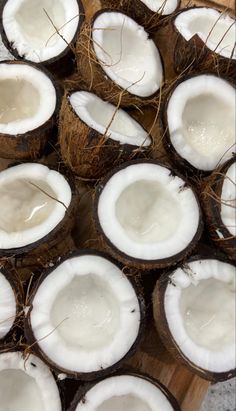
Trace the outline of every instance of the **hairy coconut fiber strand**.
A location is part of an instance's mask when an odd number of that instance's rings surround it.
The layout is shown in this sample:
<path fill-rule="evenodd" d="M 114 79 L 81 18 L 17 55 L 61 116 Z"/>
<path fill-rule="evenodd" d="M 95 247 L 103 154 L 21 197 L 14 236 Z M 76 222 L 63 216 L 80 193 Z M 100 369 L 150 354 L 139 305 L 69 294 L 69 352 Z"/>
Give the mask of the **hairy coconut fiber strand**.
<path fill-rule="evenodd" d="M 63 160 L 70 169 L 79 176 L 83 178 L 92 180 L 97 179 L 103 176 L 115 166 L 136 157 L 144 157 L 150 147 L 140 147 L 128 144 L 122 144 L 118 141 L 109 138 L 109 131 L 103 135 L 83 122 L 75 112 L 69 100 L 69 96 L 66 92 L 63 99 L 60 115 L 59 128 L 59 138 L 61 153 Z"/>
<path fill-rule="evenodd" d="M 232 186 L 232 190 L 234 194 L 234 198 L 231 202 L 227 198 L 222 198 L 222 190 L 224 182 L 228 179 L 227 173 L 230 167 L 236 162 L 236 158 L 231 158 L 227 163 L 215 170 L 209 178 L 203 183 L 203 187 L 201 195 L 202 199 L 202 202 L 206 217 L 209 231 L 211 237 L 217 247 L 221 248 L 230 259 L 236 260 L 236 251 L 235 247 L 236 239 L 234 235 L 230 232 L 233 227 L 227 228 L 227 227 L 222 220 L 221 211 L 223 203 L 230 208 L 234 214 L 236 214 L 235 195 L 235 181 L 228 181 Z"/>

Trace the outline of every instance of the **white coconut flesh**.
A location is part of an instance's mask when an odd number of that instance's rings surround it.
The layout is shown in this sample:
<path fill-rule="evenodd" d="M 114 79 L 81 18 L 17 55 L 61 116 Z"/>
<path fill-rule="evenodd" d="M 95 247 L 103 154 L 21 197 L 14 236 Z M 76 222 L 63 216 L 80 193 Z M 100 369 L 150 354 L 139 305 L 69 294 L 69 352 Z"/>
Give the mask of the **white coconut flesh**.
<path fill-rule="evenodd" d="M 176 9 L 178 5 L 179 1 L 177 0 L 141 0 L 141 2 L 145 5 L 152 11 L 163 15 L 167 15 L 173 13 Z"/>
<path fill-rule="evenodd" d="M 55 381 L 52 374 L 47 366 L 39 359 L 35 355 L 30 355 L 24 358 L 20 352 L 9 352 L 0 355 L 0 388 L 1 410 L 12 411 L 61 411 L 62 407 L 59 392 Z"/>
<path fill-rule="evenodd" d="M 0 133 L 12 135 L 22 134 L 35 129 L 41 126 L 49 120 L 55 111 L 57 98 L 55 88 L 52 82 L 47 75 L 40 70 L 26 64 L 10 64 L 2 63 L 0 66 L 0 93 L 1 97 L 0 102 Z"/>
<path fill-rule="evenodd" d="M 14 323 L 16 315 L 16 301 L 14 292 L 10 283 L 0 270 L 0 339 L 3 339 L 5 337 L 12 327 Z"/>
<path fill-rule="evenodd" d="M 226 174 L 224 178 L 221 195 L 221 220 L 232 236 L 236 236 L 236 188 L 235 190 L 236 182 L 236 163 L 233 163 L 228 169 Z"/>
<path fill-rule="evenodd" d="M 77 406 L 75 411 L 155 411 L 159 410 L 164 411 L 173 411 L 173 408 L 168 399 L 158 387 L 143 378 L 129 375 L 119 375 L 121 376 L 110 377 L 94 385 L 86 394 L 83 400 Z"/>
<path fill-rule="evenodd" d="M 137 122 L 122 109 L 118 109 L 113 105 L 104 101 L 95 95 L 95 94 L 83 91 L 72 93 L 69 99 L 70 103 L 78 117 L 89 126 L 103 135 L 105 135 L 113 140 L 118 141 L 122 144 L 129 144 L 137 146 L 148 146 L 151 144 L 151 140 L 147 133 L 138 122 Z"/>
<path fill-rule="evenodd" d="M 97 57 L 105 73 L 118 85 L 129 92 L 140 97 L 147 97 L 157 92 L 161 85 L 163 76 L 163 71 L 162 64 L 159 52 L 153 40 L 149 39 L 147 32 L 131 18 L 119 12 L 103 12 L 94 20 L 92 35 L 94 49 Z"/>
<path fill-rule="evenodd" d="M 80 18 L 79 16 L 80 12 L 77 0 L 67 0 L 66 3 L 62 0 L 8 0 L 4 6 L 2 18 L 4 30 L 8 40 L 12 45 L 13 48 L 17 50 L 18 54 L 26 59 L 37 63 L 46 61 L 56 57 L 65 51 L 69 44 L 74 38 L 78 28 Z"/>
<path fill-rule="evenodd" d="M 63 219 L 72 196 L 70 187 L 65 178 L 59 173 L 40 164 L 27 163 L 6 169 L 0 173 L 0 249 L 8 249 L 19 248 L 33 243 L 41 239 L 51 232 Z"/>
<path fill-rule="evenodd" d="M 234 19 L 228 15 L 211 8 L 202 8 L 190 9 L 179 14 L 175 20 L 175 25 L 177 29 L 188 42 L 196 34 L 206 45 L 209 49 L 224 57 L 229 58 L 236 59 L 236 49 L 235 45 L 236 31 L 236 23 Z"/>
<path fill-rule="evenodd" d="M 194 194 L 189 187 L 184 187 L 185 183 L 181 178 L 172 176 L 170 170 L 160 165 L 149 163 L 140 163 L 127 166 L 114 174 L 105 185 L 99 197 L 97 214 L 100 226 L 104 234 L 117 249 L 127 255 L 138 259 L 153 260 L 171 257 L 184 250 L 191 242 L 197 231 L 200 217 L 198 204 Z"/>
<path fill-rule="evenodd" d="M 235 350 L 236 336 L 235 323 L 236 325 L 235 298 L 236 287 L 235 280 L 235 266 L 213 259 L 207 259 L 205 260 L 198 260 L 190 263 L 184 268 L 178 268 L 173 274 L 165 292 L 164 302 L 165 312 L 169 328 L 175 341 L 185 356 L 193 363 L 197 366 L 212 372 L 227 372 L 236 367 L 236 354 Z"/>
<path fill-rule="evenodd" d="M 136 340 L 139 332 L 141 314 L 138 299 L 132 286 L 120 269 L 108 260 L 102 257 L 94 255 L 81 255 L 67 260 L 57 267 L 40 285 L 33 300 L 30 321 L 32 330 L 40 348 L 54 364 L 63 369 L 75 372 L 85 373 L 100 371 L 113 365 L 123 358 L 128 352 Z"/>
<path fill-rule="evenodd" d="M 171 142 L 178 154 L 196 168 L 206 171 L 212 170 L 222 163 L 231 158 L 234 150 L 235 142 L 235 124 L 236 120 L 235 89 L 228 82 L 213 75 L 199 75 L 184 81 L 177 86 L 170 98 L 167 109 L 167 119 Z"/>

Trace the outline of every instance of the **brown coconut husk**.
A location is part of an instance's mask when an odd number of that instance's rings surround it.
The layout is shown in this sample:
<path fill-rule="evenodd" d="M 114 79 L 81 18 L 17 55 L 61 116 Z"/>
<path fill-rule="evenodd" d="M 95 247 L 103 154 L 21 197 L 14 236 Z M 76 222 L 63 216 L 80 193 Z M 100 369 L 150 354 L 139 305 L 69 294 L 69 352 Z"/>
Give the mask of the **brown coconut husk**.
<path fill-rule="evenodd" d="M 73 39 L 69 44 L 63 37 L 60 32 L 61 27 L 57 28 L 45 9 L 45 13 L 50 23 L 55 30 L 55 35 L 60 36 L 66 45 L 65 49 L 58 55 L 49 59 L 39 63 L 34 63 L 39 67 L 45 67 L 49 71 L 55 76 L 61 79 L 73 73 L 76 67 L 75 60 L 75 49 L 74 49 L 77 38 L 85 17 L 85 13 L 82 1 L 81 0 L 77 0 L 80 12 L 79 20 L 77 29 Z M 4 29 L 2 16 L 4 7 L 8 0 L 3 0 L 0 5 L 0 33 L 3 42 L 5 46 L 14 57 L 19 60 L 28 61 L 23 56 L 19 54 L 17 49 L 14 46 L 8 39 Z M 69 20 L 66 24 L 70 24 Z"/>
<path fill-rule="evenodd" d="M 93 22 L 98 15 L 103 12 L 113 12 L 109 9 L 99 11 L 93 16 L 93 20 L 84 24 L 77 41 L 76 48 L 76 55 L 78 71 L 78 77 L 82 78 L 83 86 L 87 89 L 103 99 L 112 103 L 116 106 L 127 107 L 141 107 L 148 104 L 152 106 L 157 104 L 159 97 L 159 90 L 149 97 L 142 98 L 130 93 L 128 89 L 123 89 L 108 77 L 102 67 L 102 65 L 97 58 L 93 46 L 92 38 Z M 74 86 L 78 86 L 75 81 Z"/>
<path fill-rule="evenodd" d="M 56 106 L 53 115 L 42 125 L 34 129 L 28 131 L 23 134 L 13 135 L 0 133 L 0 157 L 7 159 L 24 160 L 34 160 L 40 157 L 46 149 L 48 144 L 55 139 L 57 132 L 57 118 L 61 102 L 61 89 L 49 72 L 42 67 L 40 67 L 32 63 L 20 61 L 10 60 L 5 61 L 1 61 L 0 64 L 18 65 L 21 64 L 30 66 L 46 74 L 52 82 L 56 91 Z"/>
<path fill-rule="evenodd" d="M 205 43 L 201 40 L 197 34 L 195 35 L 188 41 L 179 33 L 177 29 L 174 24 L 175 39 L 174 66 L 176 73 L 180 73 L 186 70 L 193 73 L 197 72 L 198 73 L 204 71 L 224 77 L 228 78 L 235 82 L 236 80 L 236 60 L 229 58 L 224 57 L 213 51 L 208 48 Z M 187 11 L 184 9 L 179 13 Z M 189 11 L 192 8 L 188 8 Z"/>
<path fill-rule="evenodd" d="M 222 194 L 222 189 L 224 181 L 225 181 L 227 172 L 231 165 L 236 162 L 236 155 L 222 166 L 217 168 L 208 179 L 205 180 L 202 185 L 201 199 L 207 222 L 209 233 L 216 246 L 220 248 L 231 260 L 236 260 L 236 238 L 230 233 L 228 229 L 224 224 L 221 218 L 221 206 L 224 202 L 221 196 Z M 234 206 L 235 212 L 236 214 L 236 206 Z"/>
<path fill-rule="evenodd" d="M 181 347 L 178 346 L 173 337 L 169 328 L 164 305 L 165 294 L 168 283 L 171 281 L 170 277 L 173 272 L 168 273 L 164 273 L 161 277 L 157 282 L 153 294 L 153 311 L 155 322 L 156 327 L 159 334 L 164 345 L 171 355 L 173 357 L 179 362 L 186 366 L 190 370 L 201 377 L 205 379 L 213 382 L 217 382 L 224 381 L 230 379 L 236 375 L 236 370 L 232 369 L 226 372 L 212 372 L 208 370 L 199 367 L 188 359 L 181 350 Z M 196 255 L 185 262 L 182 266 L 183 266 L 189 262 L 201 259 L 214 259 L 211 252 L 208 256 L 204 255 L 204 257 Z M 215 257 L 219 260 L 224 262 L 231 263 L 225 259 L 221 257 Z"/>
<path fill-rule="evenodd" d="M 80 119 L 71 106 L 69 99 L 69 94 L 65 93 L 60 114 L 59 127 L 59 140 L 62 158 L 65 163 L 74 173 L 83 178 L 88 179 L 95 180 L 102 177 L 114 167 L 126 161 L 139 157 L 144 157 L 150 152 L 150 147 L 140 147 L 128 144 L 123 144 L 110 138 L 108 130 L 116 114 L 118 107 L 110 121 L 104 134 L 98 132 L 90 127 Z"/>
<path fill-rule="evenodd" d="M 135 341 L 129 351 L 118 362 L 107 368 L 101 368 L 101 370 L 87 373 L 81 373 L 62 368 L 53 362 L 41 349 L 34 335 L 34 332 L 30 320 L 30 316 L 33 306 L 33 301 L 39 287 L 48 275 L 50 275 L 63 261 L 76 256 L 88 255 L 88 254 L 101 256 L 109 260 L 123 271 L 122 266 L 104 253 L 87 249 L 85 250 L 76 251 L 62 258 L 54 267 L 44 271 L 35 285 L 30 296 L 29 302 L 28 304 L 30 308 L 25 315 L 25 327 L 24 325 L 26 339 L 28 344 L 27 351 L 31 351 L 37 355 L 58 375 L 62 373 L 67 375 L 67 378 L 71 378 L 83 381 L 90 381 L 95 379 L 104 377 L 113 373 L 120 369 L 125 362 L 137 351 L 143 338 L 145 325 L 145 313 L 146 309 L 141 286 L 137 278 L 133 276 L 127 276 L 135 291 L 139 302 L 140 312 L 140 327 Z"/>

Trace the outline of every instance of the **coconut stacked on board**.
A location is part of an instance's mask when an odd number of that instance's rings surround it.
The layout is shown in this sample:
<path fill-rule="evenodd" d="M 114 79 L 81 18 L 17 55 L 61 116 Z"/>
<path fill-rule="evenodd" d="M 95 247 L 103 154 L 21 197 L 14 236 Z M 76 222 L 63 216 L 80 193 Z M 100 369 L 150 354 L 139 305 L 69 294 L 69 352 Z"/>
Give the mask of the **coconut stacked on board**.
<path fill-rule="evenodd" d="M 13 165 L 0 172 L 0 252 L 1 258 L 0 279 L 0 352 L 0 395 L 6 407 L 14 410 L 61 411 L 144 411 L 180 411 L 174 393 L 185 411 L 199 411 L 200 397 L 191 392 L 191 403 L 183 400 L 183 387 L 194 378 L 195 384 L 205 388 L 203 380 L 193 377 L 193 373 L 209 380 L 225 380 L 235 375 L 235 168 L 234 150 L 235 136 L 235 90 L 232 82 L 235 59 L 233 42 L 235 19 L 211 8 L 184 8 L 175 1 L 157 2 L 139 0 L 107 1 L 84 2 L 84 6 L 77 0 L 52 2 L 7 0 L 1 3 L 3 41 L 20 61 L 0 63 L 0 156 L 12 160 Z M 19 265 L 22 259 L 32 267 L 28 281 Z M 163 342 L 175 360 L 164 351 L 155 353 L 161 347 L 152 316 Z M 74 245 L 66 241 L 73 227 L 73 241 L 84 249 L 74 251 Z M 75 73 L 58 84 L 54 77 L 64 76 L 74 67 Z M 153 334 L 151 356 L 146 345 L 150 329 Z M 166 383 L 172 393 L 155 378 L 169 374 Z M 14 164 L 17 159 L 38 162 Z M 13 396 L 9 386 L 16 387 Z M 144 298 L 148 302 L 146 316 Z M 204 25 L 200 22 L 204 11 Z"/>

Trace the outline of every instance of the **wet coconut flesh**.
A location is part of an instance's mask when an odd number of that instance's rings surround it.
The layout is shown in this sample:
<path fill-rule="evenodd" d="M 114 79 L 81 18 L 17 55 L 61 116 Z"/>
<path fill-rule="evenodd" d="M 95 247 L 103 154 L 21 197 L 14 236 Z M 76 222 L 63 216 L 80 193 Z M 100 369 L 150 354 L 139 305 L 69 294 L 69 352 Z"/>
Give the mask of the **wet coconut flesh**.
<path fill-rule="evenodd" d="M 120 375 L 118 376 L 110 377 L 94 385 L 83 397 L 83 398 L 73 410 L 74 411 L 155 411 L 159 410 L 164 411 L 179 411 L 179 408 L 172 396 L 155 382 L 151 380 L 140 377 L 142 376 L 124 375 Z"/>
<path fill-rule="evenodd" d="M 182 82 L 175 88 L 170 97 L 167 107 L 167 124 L 169 132 L 170 145 L 175 151 L 179 159 L 187 161 L 190 166 L 196 169 L 206 171 L 210 171 L 226 161 L 231 157 L 234 150 L 235 142 L 235 88 L 229 83 L 222 79 L 212 75 L 198 75 L 190 78 Z"/>
<path fill-rule="evenodd" d="M 235 40 L 236 34 L 236 21 L 228 15 L 211 8 L 204 7 L 200 8 L 192 8 L 180 13 L 175 20 L 175 26 L 179 33 L 188 41 L 196 34 L 210 50 L 223 57 L 235 60 L 236 56 Z"/>
<path fill-rule="evenodd" d="M 197 241 L 200 229 L 200 209 L 196 198 L 191 188 L 187 186 L 184 180 L 173 173 L 167 168 L 157 163 L 151 162 L 139 162 L 127 163 L 115 171 L 99 188 L 96 209 L 98 225 L 108 243 L 117 254 L 117 256 L 125 256 L 128 261 L 134 260 L 137 264 L 141 261 L 145 264 L 152 263 L 167 265 L 179 258 L 182 253 L 186 253 L 189 246 Z"/>
<path fill-rule="evenodd" d="M 140 124 L 131 117 L 123 109 L 118 109 L 113 105 L 101 99 L 97 96 L 95 94 L 84 91 L 77 91 L 79 92 L 72 93 L 69 99 L 71 105 L 75 112 L 82 121 L 90 127 L 99 133 L 106 136 L 115 141 L 117 141 L 121 144 L 128 144 L 130 145 L 147 147 L 151 144 L 151 140 L 147 133 Z"/>
<path fill-rule="evenodd" d="M 189 262 L 183 267 L 176 270 L 170 275 L 170 279 L 161 298 L 164 305 L 164 313 L 168 326 L 168 331 L 171 335 L 172 342 L 186 362 L 199 371 L 200 370 L 206 378 L 212 379 L 213 373 L 217 379 L 224 379 L 231 378 L 235 372 L 236 364 L 236 358 L 235 345 L 236 339 L 235 326 L 236 322 L 235 301 L 235 294 L 236 290 L 235 275 L 235 266 L 215 259 L 197 259 L 199 260 Z M 154 314 L 156 317 L 157 328 L 159 320 L 155 310 L 155 301 L 158 297 L 154 290 Z M 168 335 L 164 338 L 169 338 Z"/>
<path fill-rule="evenodd" d="M 8 333 L 11 329 L 15 321 L 17 310 L 17 304 L 15 294 L 12 287 L 10 283 L 4 274 L 0 271 L 0 340 L 2 340 Z"/>
<path fill-rule="evenodd" d="M 106 75 L 118 85 L 130 93 L 139 97 L 148 97 L 153 95 L 159 90 L 163 77 L 163 71 L 162 64 L 159 52 L 153 40 L 149 39 L 148 34 L 143 27 L 139 25 L 132 19 L 124 14 L 117 12 L 103 12 L 97 14 L 93 24 L 92 38 L 94 51 Z"/>
<path fill-rule="evenodd" d="M 8 41 L 11 45 L 11 47 L 19 56 L 36 63 L 45 62 L 57 59 L 60 55 L 64 53 L 68 46 L 75 38 L 80 22 L 80 9 L 78 0 L 67 0 L 66 3 L 61 0 L 8 0 L 3 8 L 2 19 L 3 29 Z M 60 35 L 56 33 L 56 29 L 59 31 Z"/>
<path fill-rule="evenodd" d="M 59 392 L 55 381 L 52 374 L 47 366 L 38 358 L 34 355 L 23 357 L 21 352 L 10 352 L 6 353 L 0 354 L 0 388 L 1 410 L 12 411 L 61 411 L 62 409 Z"/>
<path fill-rule="evenodd" d="M 113 366 L 128 353 L 139 335 L 141 316 L 139 301 L 132 285 L 119 268 L 109 260 L 98 255 L 86 254 L 68 259 L 58 266 L 48 275 L 43 280 L 37 289 L 32 300 L 32 308 L 28 318 L 31 331 L 43 356 L 57 369 L 74 376 L 89 378 L 95 372 L 99 373 Z"/>
<path fill-rule="evenodd" d="M 0 93 L 1 97 L 0 102 L 0 134 L 15 136 L 32 131 L 45 124 L 53 115 L 56 109 L 57 97 L 55 88 L 49 77 L 42 71 L 28 64 L 14 64 L 0 63 Z"/>
<path fill-rule="evenodd" d="M 40 164 L 34 163 L 25 163 L 20 165 L 8 168 L 0 173 L 0 196 L 1 200 L 0 207 L 0 248 L 1 252 L 13 249 L 16 250 L 39 241 L 49 234 L 62 220 L 71 201 L 71 190 L 69 185 L 63 175 Z"/>

